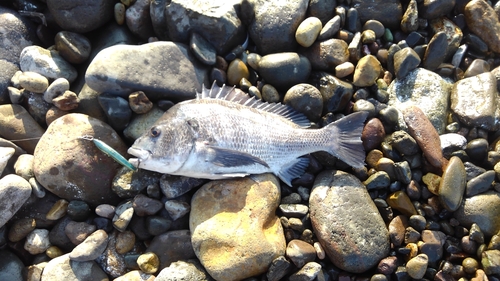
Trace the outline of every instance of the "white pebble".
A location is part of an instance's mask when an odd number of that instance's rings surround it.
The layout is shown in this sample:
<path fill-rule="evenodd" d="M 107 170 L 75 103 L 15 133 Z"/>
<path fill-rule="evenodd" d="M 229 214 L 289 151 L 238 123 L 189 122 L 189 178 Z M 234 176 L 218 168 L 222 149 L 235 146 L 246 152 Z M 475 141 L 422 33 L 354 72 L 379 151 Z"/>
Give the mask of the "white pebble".
<path fill-rule="evenodd" d="M 26 238 L 26 241 L 24 245 L 24 249 L 28 251 L 30 254 L 35 255 L 40 254 L 46 251 L 51 245 L 49 239 L 49 231 L 45 229 L 35 229 L 31 232 L 30 232 Z"/>
<path fill-rule="evenodd" d="M 70 84 L 68 80 L 64 78 L 59 78 L 55 80 L 54 80 L 46 90 L 43 94 L 43 97 L 46 102 L 51 103 L 53 99 L 61 95 L 66 91 L 70 90 Z"/>

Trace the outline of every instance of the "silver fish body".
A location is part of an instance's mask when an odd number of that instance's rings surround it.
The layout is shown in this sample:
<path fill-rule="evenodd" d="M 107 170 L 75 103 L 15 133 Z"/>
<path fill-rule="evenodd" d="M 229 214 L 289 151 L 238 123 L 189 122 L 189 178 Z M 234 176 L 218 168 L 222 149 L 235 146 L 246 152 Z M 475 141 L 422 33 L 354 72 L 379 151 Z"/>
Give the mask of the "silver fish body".
<path fill-rule="evenodd" d="M 135 141 L 128 153 L 137 157 L 128 161 L 141 168 L 168 174 L 199 178 L 216 179 L 245 176 L 250 174 L 273 173 L 290 186 L 291 181 L 303 174 L 308 165 L 308 158 L 301 156 L 318 151 L 327 151 L 352 166 L 358 168 L 364 165 L 365 154 L 360 137 L 367 114 L 363 112 L 354 113 L 320 129 L 307 129 L 310 123 L 305 116 L 284 105 L 265 103 L 250 97 L 234 88 L 225 86 L 219 87 L 215 85 L 210 89 L 204 89 L 196 99 L 178 103 L 167 111 L 153 126 L 148 132 Z"/>

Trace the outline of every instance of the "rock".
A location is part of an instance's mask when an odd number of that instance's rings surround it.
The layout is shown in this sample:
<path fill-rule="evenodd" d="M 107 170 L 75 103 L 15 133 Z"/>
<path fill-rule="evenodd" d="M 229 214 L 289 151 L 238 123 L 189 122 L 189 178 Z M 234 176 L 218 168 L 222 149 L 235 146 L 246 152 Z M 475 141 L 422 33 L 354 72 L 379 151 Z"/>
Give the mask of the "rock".
<path fill-rule="evenodd" d="M 474 223 L 478 225 L 485 235 L 492 236 L 500 231 L 500 218 L 497 213 L 500 212 L 500 194 L 494 191 L 489 191 L 484 193 L 465 199 L 460 207 L 454 212 L 454 216 L 460 223 L 462 225 L 468 228 Z"/>
<path fill-rule="evenodd" d="M 57 108 L 63 111 L 69 111 L 77 108 L 79 105 L 80 100 L 79 99 L 75 93 L 71 91 L 65 91 L 63 94 L 53 99 L 52 102 Z"/>
<path fill-rule="evenodd" d="M 318 240 L 334 265 L 349 272 L 356 273 L 364 272 L 379 262 L 389 252 L 389 238 L 386 226 L 376 207 L 362 183 L 355 177 L 344 172 L 335 171 L 324 171 L 317 176 L 309 199 L 311 223 Z M 351 247 L 354 243 L 358 247 Z"/>
<path fill-rule="evenodd" d="M 406 269 L 410 277 L 415 279 L 419 279 L 423 278 L 427 268 L 428 264 L 428 259 L 427 255 L 423 254 L 420 254 L 415 257 L 409 260 L 406 265 Z"/>
<path fill-rule="evenodd" d="M 478 194 L 482 193 L 490 189 L 493 182 L 495 178 L 495 171 L 490 170 L 480 175 L 473 178 L 467 182 L 465 194 L 466 197 L 471 197 Z"/>
<path fill-rule="evenodd" d="M 118 131 L 122 131 L 128 124 L 132 115 L 132 111 L 129 106 L 129 104 L 126 99 L 121 97 L 106 93 L 101 93 L 98 97 L 99 104 L 104 111 L 106 115 L 108 122 L 114 129 Z"/>
<path fill-rule="evenodd" d="M 30 139 L 26 141 L 19 142 L 19 146 L 31 154 L 32 154 L 40 138 L 45 131 L 21 105 L 9 104 L 0 105 L 0 134 L 3 138 L 15 140 Z"/>
<path fill-rule="evenodd" d="M 446 133 L 448 134 L 444 134 L 440 135 L 441 148 L 443 152 L 443 154 L 446 158 L 450 158 L 452 153 L 455 151 L 461 150 L 465 150 L 467 144 L 467 140 L 464 136 L 454 133 Z"/>
<path fill-rule="evenodd" d="M 181 201 L 177 200 L 167 200 L 164 205 L 167 212 L 171 218 L 174 221 L 184 216 L 190 212 L 190 205 L 186 202 Z"/>
<path fill-rule="evenodd" d="M 422 18 L 428 19 L 432 19 L 447 15 L 454 8 L 455 4 L 455 0 L 426 0 L 419 2 L 418 6 L 419 14 Z"/>
<path fill-rule="evenodd" d="M 131 220 L 134 212 L 132 200 L 128 200 L 123 202 L 118 205 L 115 211 L 115 214 L 112 220 L 113 224 L 113 225 L 117 230 L 121 232 L 125 231 Z"/>
<path fill-rule="evenodd" d="M 56 51 L 48 50 L 38 46 L 29 46 L 24 48 L 20 55 L 20 68 L 23 72 L 30 71 L 38 73 L 48 78 L 56 79 L 59 78 L 64 78 L 71 82 L 75 80 L 77 76 L 77 70 L 69 63 Z"/>
<path fill-rule="evenodd" d="M 170 266 L 165 268 L 160 271 L 155 280 L 158 281 L 170 281 L 185 280 L 202 281 L 206 281 L 211 280 L 210 276 L 206 272 L 200 263 L 196 260 L 190 260 L 188 261 L 179 261 L 173 262 Z"/>
<path fill-rule="evenodd" d="M 487 250 L 482 253 L 482 256 L 481 263 L 483 267 L 484 271 L 487 275 L 492 275 L 496 274 L 496 275 L 500 274 L 500 250 Z"/>
<path fill-rule="evenodd" d="M 161 202 L 161 201 L 145 196 L 147 195 L 140 194 L 136 196 L 135 196 L 133 200 L 133 206 L 135 213 L 136 214 L 140 216 L 146 216 L 153 215 L 162 209 L 164 206 Z"/>
<path fill-rule="evenodd" d="M 415 139 L 405 131 L 399 130 L 400 131 L 395 131 L 391 136 L 391 145 L 399 152 L 403 155 L 414 155 L 419 152 L 419 148 L 417 143 Z"/>
<path fill-rule="evenodd" d="M 157 280 L 154 275 L 145 273 L 139 270 L 132 270 L 112 280 L 115 281 L 152 281 Z"/>
<path fill-rule="evenodd" d="M 153 107 L 150 111 L 144 114 L 133 116 L 127 127 L 123 131 L 125 137 L 130 141 L 134 141 L 140 137 L 144 132 L 152 127 L 152 126 L 165 112 L 157 107 Z"/>
<path fill-rule="evenodd" d="M 298 271 L 291 275 L 288 280 L 291 281 L 300 281 L 305 280 L 310 281 L 315 280 L 315 279 L 321 270 L 321 265 L 318 263 L 314 262 L 310 262 L 305 265 Z"/>
<path fill-rule="evenodd" d="M 190 37 L 189 45 L 190 49 L 199 60 L 203 63 L 207 65 L 216 65 L 216 59 L 217 53 L 215 47 L 211 43 L 198 33 L 193 32 Z"/>
<path fill-rule="evenodd" d="M 49 231 L 45 229 L 35 229 L 27 235 L 26 240 L 24 244 L 24 249 L 30 253 L 31 255 L 35 255 L 43 253 L 51 246 L 49 239 Z"/>
<path fill-rule="evenodd" d="M 55 39 L 56 48 L 60 55 L 70 63 L 78 64 L 85 62 L 89 58 L 91 50 L 91 44 L 88 38 L 80 34 L 72 32 L 66 31 L 61 31 L 56 34 Z"/>
<path fill-rule="evenodd" d="M 119 232 L 116 236 L 115 249 L 118 254 L 125 254 L 133 249 L 135 245 L 136 237 L 134 233 L 132 231 L 126 230 L 127 231 Z"/>
<path fill-rule="evenodd" d="M 81 243 L 74 248 L 70 253 L 69 258 L 73 261 L 82 262 L 95 260 L 103 253 L 106 248 L 108 240 L 108 234 L 103 230 L 99 229 L 90 235 Z"/>
<path fill-rule="evenodd" d="M 160 268 L 168 267 L 173 263 L 180 260 L 186 260 L 191 259 L 196 257 L 193 248 L 191 241 L 191 234 L 189 230 L 173 230 L 159 235 L 154 237 L 151 242 L 149 246 L 146 250 L 146 252 L 153 252 L 159 257 L 160 261 Z"/>
<path fill-rule="evenodd" d="M 211 0 L 193 1 L 172 0 L 167 2 L 165 9 L 166 27 L 168 31 L 168 36 L 172 41 L 189 43 L 189 33 L 194 32 L 202 34 L 204 38 L 214 46 L 218 54 L 225 54 L 238 45 L 244 43 L 246 34 L 245 28 L 240 19 L 240 10 L 239 6 L 241 2 L 235 0 L 227 1 L 222 4 L 220 2 Z"/>
<path fill-rule="evenodd" d="M 113 179 L 112 185 L 111 187 L 114 193 L 115 193 L 121 198 L 131 198 L 137 195 L 143 191 L 149 185 L 154 185 L 158 184 L 161 174 L 154 172 L 142 169 L 136 171 L 132 171 L 126 168 L 121 168 L 118 172 Z"/>
<path fill-rule="evenodd" d="M 446 52 L 446 58 L 449 59 L 453 56 L 458 49 L 462 42 L 463 37 L 463 33 L 460 27 L 456 25 L 453 21 L 450 20 L 445 17 L 439 17 L 429 21 L 430 27 L 434 34 L 436 34 L 440 32 L 444 32 L 446 34 L 448 46 Z"/>
<path fill-rule="evenodd" d="M 288 90 L 292 86 L 306 81 L 311 71 L 311 64 L 307 58 L 299 54 L 290 52 L 288 53 L 279 53 L 263 56 L 258 64 L 259 72 L 265 80 L 270 82 L 275 88 Z"/>
<path fill-rule="evenodd" d="M 159 259 L 157 255 L 155 253 L 151 252 L 147 252 L 147 253 L 142 254 L 138 257 L 137 262 L 138 265 L 140 269 L 144 272 L 149 274 L 153 274 L 157 272 L 159 268 Z"/>
<path fill-rule="evenodd" d="M 443 246 L 446 240 L 446 236 L 443 232 L 439 231 L 431 230 L 423 230 L 421 233 L 421 238 L 424 243 L 419 245 L 419 249 L 422 254 L 426 254 L 428 258 L 428 262 L 431 264 L 435 264 L 440 261 L 443 256 L 444 251 Z"/>
<path fill-rule="evenodd" d="M 317 70 L 332 71 L 337 66 L 348 61 L 349 59 L 349 55 L 348 46 L 346 42 L 342 40 L 333 38 L 329 40 L 315 42 L 308 48 L 301 48 L 300 53 L 306 57 L 310 61 L 312 69 Z"/>
<path fill-rule="evenodd" d="M 378 147 L 382 142 L 385 135 L 385 131 L 382 122 L 377 118 L 372 118 L 366 123 L 363 129 L 361 137 L 365 151 L 369 151 Z"/>
<path fill-rule="evenodd" d="M 500 24 L 499 19 L 496 14 L 494 9 L 484 0 L 474 0 L 467 3 L 464 13 L 466 22 L 469 29 L 483 40 L 493 52 L 500 53 Z"/>
<path fill-rule="evenodd" d="M 482 73 L 489 72 L 490 70 L 490 66 L 488 62 L 484 60 L 480 59 L 476 59 L 472 61 L 472 62 L 466 70 L 464 74 L 464 78 L 468 78 Z"/>
<path fill-rule="evenodd" d="M 407 194 L 401 191 L 397 191 L 393 193 L 387 198 L 387 202 L 392 208 L 397 210 L 407 216 L 415 215 L 418 213 L 417 212 Z"/>
<path fill-rule="evenodd" d="M 313 16 L 319 18 L 322 23 L 324 23 L 331 19 L 335 14 L 335 8 L 337 4 L 336 0 L 313 0 L 309 2 L 308 8 L 307 12 L 309 16 Z"/>
<path fill-rule="evenodd" d="M 410 47 L 406 47 L 398 51 L 394 54 L 394 66 L 396 78 L 400 79 L 404 79 L 407 74 L 411 71 L 417 68 L 421 61 L 417 53 Z"/>
<path fill-rule="evenodd" d="M 331 112 L 335 113 L 343 111 L 350 101 L 354 93 L 354 89 L 353 85 L 338 78 L 326 72 L 313 72 L 310 77 L 308 82 L 312 85 L 316 87 L 320 92 L 323 97 L 323 111 L 322 115 Z"/>
<path fill-rule="evenodd" d="M 69 254 L 65 254 L 49 261 L 43 271 L 41 277 L 41 281 L 51 281 L 86 280 L 108 280 L 108 277 L 99 266 L 98 264 L 93 261 L 87 261 L 83 262 L 71 261 L 69 257 Z"/>
<path fill-rule="evenodd" d="M 199 189 L 192 198 L 190 218 L 190 226 L 194 251 L 209 274 L 217 280 L 229 280 L 242 279 L 266 272 L 273 260 L 284 254 L 286 244 L 281 224 L 275 213 L 279 203 L 280 193 L 278 181 L 273 175 L 266 174 L 262 175 L 254 175 L 240 179 L 213 181 L 206 184 Z"/>
<path fill-rule="evenodd" d="M 379 76 L 382 70 L 382 67 L 380 63 L 377 58 L 371 55 L 367 55 L 359 60 L 354 71 L 353 85 L 360 87 L 365 87 L 373 85 Z"/>
<path fill-rule="evenodd" d="M 446 111 L 448 108 L 448 100 L 451 88 L 451 84 L 435 73 L 422 68 L 418 68 L 408 73 L 403 79 L 396 79 L 390 84 L 388 89 L 389 95 L 388 105 L 393 107 L 400 108 L 412 105 L 417 105 L 428 117 L 439 134 L 444 133 L 446 125 Z"/>
<path fill-rule="evenodd" d="M 44 101 L 48 103 L 52 103 L 52 100 L 57 97 L 61 95 L 70 89 L 70 84 L 68 80 L 64 78 L 59 78 L 55 80 L 48 86 L 48 87 L 43 94 Z"/>
<path fill-rule="evenodd" d="M 448 45 L 447 37 L 445 32 L 438 32 L 433 36 L 429 42 L 425 52 L 422 65 L 425 68 L 432 71 L 436 69 L 444 62 L 447 49 Z M 433 2 L 439 2 L 438 0 Z"/>
<path fill-rule="evenodd" d="M 148 93 L 148 98 L 153 100 L 166 99 L 184 100 L 194 98 L 196 91 L 201 92 L 203 83 L 208 86 L 208 69 L 197 60 L 189 51 L 186 45 L 179 43 L 160 41 L 137 46 L 125 45 L 117 45 L 109 47 L 99 52 L 94 58 L 86 71 L 85 80 L 89 87 L 98 92 L 105 92 L 126 97 L 132 92 L 140 90 Z"/>
<path fill-rule="evenodd" d="M 132 33 L 137 36 L 143 40 L 148 40 L 148 38 L 156 36 L 155 35 L 152 22 L 150 14 L 150 0 L 138 0 L 134 1 L 132 5 L 126 9 L 125 16 L 125 21 L 127 26 Z"/>
<path fill-rule="evenodd" d="M 347 76 L 352 74 L 354 71 L 355 66 L 350 62 L 346 62 L 341 64 L 340 64 L 335 67 L 335 76 L 339 78 L 343 78 Z"/>
<path fill-rule="evenodd" d="M 191 178 L 187 177 L 164 174 L 160 179 L 160 187 L 162 192 L 166 197 L 167 199 L 171 199 L 179 197 L 184 194 L 206 182 L 204 179 Z"/>
<path fill-rule="evenodd" d="M 283 256 L 281 256 L 277 258 L 272 262 L 266 275 L 268 281 L 278 281 L 292 270 L 292 266 L 290 262 Z"/>
<path fill-rule="evenodd" d="M 495 130 L 499 128 L 500 113 L 497 86 L 495 76 L 490 72 L 489 72 L 457 81 L 453 86 L 450 97 L 451 104 L 450 108 L 465 125 L 472 127 L 479 127 L 488 130 Z"/>
<path fill-rule="evenodd" d="M 28 181 L 21 177 L 13 174 L 9 174 L 0 179 L 0 198 L 2 198 L 0 205 L 0 227 L 4 226 L 14 215 L 29 198 L 31 194 L 31 186 Z"/>
<path fill-rule="evenodd" d="M 274 53 L 295 51 L 297 44 L 295 37 L 295 33 L 299 25 L 305 18 L 309 1 L 305 0 L 290 2 L 281 2 L 261 0 L 251 0 L 249 1 L 244 1 L 241 6 L 242 15 L 241 15 L 243 23 L 247 26 L 250 37 L 257 47 L 260 54 L 265 55 Z"/>
<path fill-rule="evenodd" d="M 321 41 L 326 40 L 331 38 L 338 32 L 339 32 L 341 24 L 341 19 L 339 15 L 336 15 L 331 19 L 327 22 L 325 24 L 319 34 L 317 38 L 317 40 Z"/>
<path fill-rule="evenodd" d="M 314 261 L 316 257 L 316 252 L 313 246 L 301 240 L 294 239 L 288 243 L 286 250 L 286 257 L 290 259 L 298 268 L 302 268 L 306 263 Z"/>
<path fill-rule="evenodd" d="M 148 112 L 153 108 L 153 104 L 147 97 L 144 92 L 140 91 L 138 91 L 129 95 L 128 99 L 130 108 L 134 113 L 140 114 L 144 114 Z"/>
<path fill-rule="evenodd" d="M 35 72 L 34 72 L 27 71 L 22 73 L 19 77 L 19 85 L 26 90 L 29 91 L 36 93 L 42 93 L 47 89 L 49 82 L 47 78 Z"/>
<path fill-rule="evenodd" d="M 99 139 L 115 149 L 124 156 L 127 148 L 113 129 L 101 121 L 83 114 L 72 113 L 55 120 L 49 127 L 40 140 L 34 154 L 34 171 L 36 179 L 47 189 L 67 201 L 78 199 L 85 201 L 91 205 L 98 205 L 105 202 L 110 203 L 116 202 L 119 198 L 111 190 L 111 182 L 117 171 L 121 166 L 97 148 L 92 141 L 82 139 L 81 136 L 90 135 Z"/>
<path fill-rule="evenodd" d="M 401 21 L 401 30 L 406 33 L 410 33 L 417 30 L 419 26 L 418 21 L 418 11 L 417 4 L 416 0 L 410 0 L 407 9 L 404 14 Z"/>
<path fill-rule="evenodd" d="M 243 62 L 239 59 L 234 59 L 229 65 L 227 71 L 227 81 L 229 85 L 239 85 L 240 81 L 240 80 L 244 78 L 248 80 L 249 78 L 249 71 L 245 63 Z"/>
<path fill-rule="evenodd" d="M 358 12 L 361 22 L 365 22 L 369 20 L 377 20 L 381 22 L 385 27 L 392 28 L 399 28 L 403 13 L 402 6 L 399 0 L 392 0 L 388 1 L 378 0 L 372 1 L 354 0 L 351 4 L 352 7 L 355 7 Z"/>
<path fill-rule="evenodd" d="M 445 168 L 440 182 L 439 187 L 438 195 L 441 203 L 447 210 L 452 212 L 457 210 L 461 204 L 466 185 L 466 173 L 465 168 L 459 157 L 453 156 L 450 160 L 448 164 Z"/>
<path fill-rule="evenodd" d="M 295 38 L 300 45 L 307 48 L 311 46 L 316 40 L 322 28 L 321 20 L 316 17 L 309 17 L 304 20 L 298 27 L 295 34 Z"/>
<path fill-rule="evenodd" d="M 0 269 L 0 279 L 4 280 L 15 281 L 19 281 L 26 280 L 24 276 L 24 265 L 22 261 L 13 253 L 8 250 L 0 250 L 0 263 L 2 266 Z"/>
<path fill-rule="evenodd" d="M 319 120 L 323 111 L 323 99 L 321 94 L 319 90 L 315 87 L 309 84 L 302 83 L 304 84 L 298 84 L 289 89 L 284 96 L 283 103 L 292 107 L 298 112 L 304 113 L 309 120 L 314 121 Z"/>
<path fill-rule="evenodd" d="M 110 20 L 113 14 L 114 1 L 106 0 L 97 0 L 87 1 L 83 3 L 76 0 L 65 1 L 55 0 L 48 0 L 47 5 L 50 12 L 57 24 L 65 30 L 80 33 L 85 33 L 96 29 L 100 27 Z"/>
<path fill-rule="evenodd" d="M 280 95 L 277 89 L 270 84 L 265 84 L 262 88 L 262 94 L 261 92 L 262 100 L 267 102 L 270 103 L 276 103 L 280 101 Z"/>

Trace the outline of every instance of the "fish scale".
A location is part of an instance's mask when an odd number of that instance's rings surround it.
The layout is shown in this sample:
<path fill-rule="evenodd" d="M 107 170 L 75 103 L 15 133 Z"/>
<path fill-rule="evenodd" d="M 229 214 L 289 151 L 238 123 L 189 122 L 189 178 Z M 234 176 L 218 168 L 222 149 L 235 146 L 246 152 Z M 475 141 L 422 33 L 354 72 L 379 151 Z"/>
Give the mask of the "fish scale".
<path fill-rule="evenodd" d="M 273 173 L 290 186 L 291 181 L 304 173 L 308 165 L 308 158 L 302 156 L 318 151 L 326 151 L 354 167 L 363 167 L 365 155 L 360 137 L 367 114 L 366 112 L 353 113 L 320 129 L 308 129 L 310 123 L 305 116 L 282 104 L 271 104 L 257 100 L 234 88 L 214 84 L 211 89 L 204 89 L 195 99 L 179 103 L 170 108 L 144 135 L 137 139 L 128 152 L 138 158 L 128 160 L 137 167 L 168 174 L 211 179 L 229 178 L 264 173 Z"/>

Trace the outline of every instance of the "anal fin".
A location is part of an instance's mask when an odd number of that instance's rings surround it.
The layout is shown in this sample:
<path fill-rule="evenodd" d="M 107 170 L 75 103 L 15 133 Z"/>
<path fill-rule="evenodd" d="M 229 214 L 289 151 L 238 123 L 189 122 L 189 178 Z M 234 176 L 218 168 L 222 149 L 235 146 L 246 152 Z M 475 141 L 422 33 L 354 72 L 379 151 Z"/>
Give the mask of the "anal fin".
<path fill-rule="evenodd" d="M 309 164 L 309 158 L 305 157 L 300 157 L 282 167 L 277 176 L 285 183 L 289 186 L 292 186 L 291 183 L 292 180 L 299 177 L 303 175 Z"/>
<path fill-rule="evenodd" d="M 215 165 L 222 167 L 235 167 L 248 166 L 256 164 L 259 164 L 268 168 L 269 168 L 268 164 L 264 161 L 259 158 L 254 156 L 247 153 L 242 152 L 234 150 L 221 148 L 217 147 L 210 146 L 206 148 L 208 148 L 210 157 L 206 160 L 211 162 Z"/>

